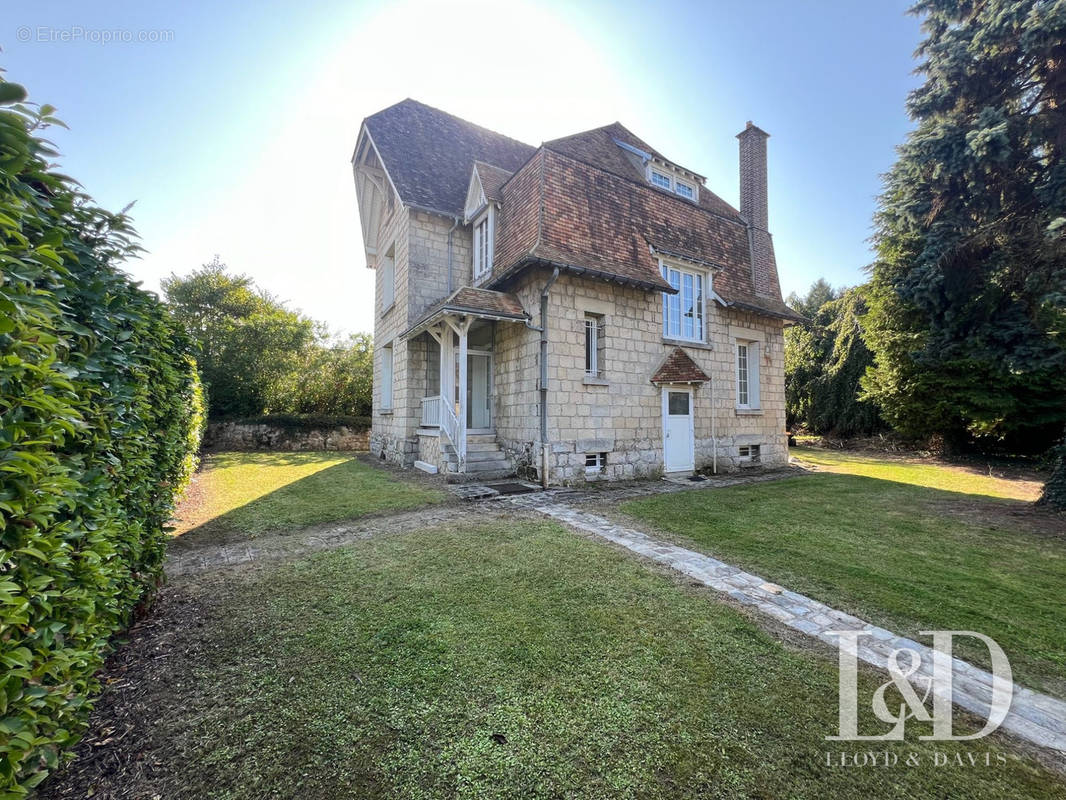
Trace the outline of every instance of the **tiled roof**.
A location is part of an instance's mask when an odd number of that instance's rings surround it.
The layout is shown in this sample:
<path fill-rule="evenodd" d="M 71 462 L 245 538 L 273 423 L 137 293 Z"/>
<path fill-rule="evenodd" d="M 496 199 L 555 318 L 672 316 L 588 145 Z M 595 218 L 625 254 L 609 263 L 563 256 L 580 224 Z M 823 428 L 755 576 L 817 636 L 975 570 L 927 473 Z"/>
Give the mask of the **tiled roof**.
<path fill-rule="evenodd" d="M 490 286 L 502 288 L 527 265 L 548 263 L 570 271 L 653 290 L 673 291 L 660 275 L 656 253 L 680 254 L 713 270 L 713 290 L 730 306 L 794 321 L 803 319 L 782 302 L 775 275 L 771 295 L 757 295 L 752 278 L 752 250 L 747 227 L 735 209 L 701 184 L 699 205 L 647 183 L 638 151 L 665 163 L 674 164 L 618 123 L 547 142 L 539 150 L 412 100 L 406 100 L 367 118 L 364 123 L 404 203 L 461 217 L 472 171 L 476 168 L 487 198 L 501 203 L 496 239 L 494 273 Z"/>
<path fill-rule="evenodd" d="M 497 166 L 480 161 L 475 161 L 475 169 L 478 174 L 484 194 L 487 200 L 498 202 L 502 200 L 502 187 L 513 174 L 513 172 L 505 170 Z"/>
<path fill-rule="evenodd" d="M 499 319 L 512 319 L 516 321 L 523 321 L 529 318 L 516 296 L 510 293 L 472 287 L 461 287 L 446 298 L 429 309 L 402 336 L 407 336 L 424 326 L 436 316 L 450 313 L 469 314 L 475 316 L 486 316 Z"/>
<path fill-rule="evenodd" d="M 461 216 L 474 161 L 479 160 L 513 172 L 533 155 L 535 148 L 410 99 L 406 99 L 365 119 L 364 123 L 394 184 L 402 202 L 455 216 Z"/>
<path fill-rule="evenodd" d="M 652 377 L 652 383 L 700 383 L 710 380 L 708 375 L 699 367 L 685 351 L 678 347 L 672 350 Z"/>
<path fill-rule="evenodd" d="M 617 142 L 622 142 L 668 164 L 674 164 L 618 122 L 606 126 L 544 143 L 545 148 L 597 167 L 620 177 L 648 185 L 639 157 L 619 146 Z M 708 210 L 740 222 L 739 212 L 707 188 L 701 184 L 699 192 L 699 205 Z M 683 202 L 669 191 L 651 186 L 656 191 Z M 679 167 L 686 171 L 696 174 L 684 167 Z"/>

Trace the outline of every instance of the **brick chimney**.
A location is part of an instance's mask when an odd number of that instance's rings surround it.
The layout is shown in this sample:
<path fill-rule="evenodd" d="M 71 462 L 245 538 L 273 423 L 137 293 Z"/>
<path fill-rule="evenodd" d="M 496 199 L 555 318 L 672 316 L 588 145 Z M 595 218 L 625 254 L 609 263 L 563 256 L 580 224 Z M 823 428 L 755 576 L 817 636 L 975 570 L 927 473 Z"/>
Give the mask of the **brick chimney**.
<path fill-rule="evenodd" d="M 767 133 L 748 121 L 744 130 L 736 136 L 739 140 L 740 214 L 749 227 L 749 240 L 751 248 L 752 276 L 755 292 L 760 295 L 781 297 L 772 242 L 768 229 L 767 172 Z"/>

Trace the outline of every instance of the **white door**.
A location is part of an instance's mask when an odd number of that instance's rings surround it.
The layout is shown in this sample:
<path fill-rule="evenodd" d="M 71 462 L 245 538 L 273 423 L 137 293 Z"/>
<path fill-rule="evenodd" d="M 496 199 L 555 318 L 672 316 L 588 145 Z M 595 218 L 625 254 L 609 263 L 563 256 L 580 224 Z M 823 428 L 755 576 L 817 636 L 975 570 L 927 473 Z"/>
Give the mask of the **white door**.
<path fill-rule="evenodd" d="M 491 356 L 487 353 L 468 352 L 467 423 L 468 430 L 487 430 L 491 428 Z"/>
<path fill-rule="evenodd" d="M 662 405 L 664 452 L 665 472 L 689 471 L 694 469 L 694 437 L 692 391 L 686 388 L 663 388 Z"/>

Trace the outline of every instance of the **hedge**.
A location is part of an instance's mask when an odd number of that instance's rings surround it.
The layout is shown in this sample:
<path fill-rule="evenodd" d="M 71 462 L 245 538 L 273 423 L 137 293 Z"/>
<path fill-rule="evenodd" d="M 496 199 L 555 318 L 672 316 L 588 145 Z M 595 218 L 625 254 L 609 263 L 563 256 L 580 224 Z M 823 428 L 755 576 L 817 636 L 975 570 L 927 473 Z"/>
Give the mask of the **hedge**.
<path fill-rule="evenodd" d="M 56 155 L 39 131 L 56 121 L 47 105 L 36 109 L 20 104 L 24 89 L 0 79 L 0 169 L 0 565 L 0 798 L 22 798 L 60 762 L 84 730 L 110 637 L 127 625 L 136 607 L 150 598 L 161 577 L 169 521 L 176 497 L 191 476 L 203 423 L 203 400 L 189 342 L 155 296 L 139 289 L 117 266 L 138 251 L 127 216 L 97 209 L 74 181 L 56 172 L 46 161 Z"/>

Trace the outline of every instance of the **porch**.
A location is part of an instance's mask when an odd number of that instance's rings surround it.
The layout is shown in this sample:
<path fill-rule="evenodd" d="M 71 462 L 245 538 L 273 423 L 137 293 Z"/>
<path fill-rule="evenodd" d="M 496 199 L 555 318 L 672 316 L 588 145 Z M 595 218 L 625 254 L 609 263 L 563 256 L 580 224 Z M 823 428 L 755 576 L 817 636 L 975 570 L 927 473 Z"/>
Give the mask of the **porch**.
<path fill-rule="evenodd" d="M 421 400 L 419 436 L 438 436 L 437 450 L 427 446 L 431 464 L 451 473 L 478 473 L 479 477 L 487 477 L 487 473 L 510 474 L 513 465 L 496 444 L 494 412 L 494 342 L 496 325 L 529 321 L 516 298 L 508 294 L 464 287 L 432 310 L 403 336 L 409 339 L 418 336 L 426 336 L 425 380 L 426 394 Z"/>

